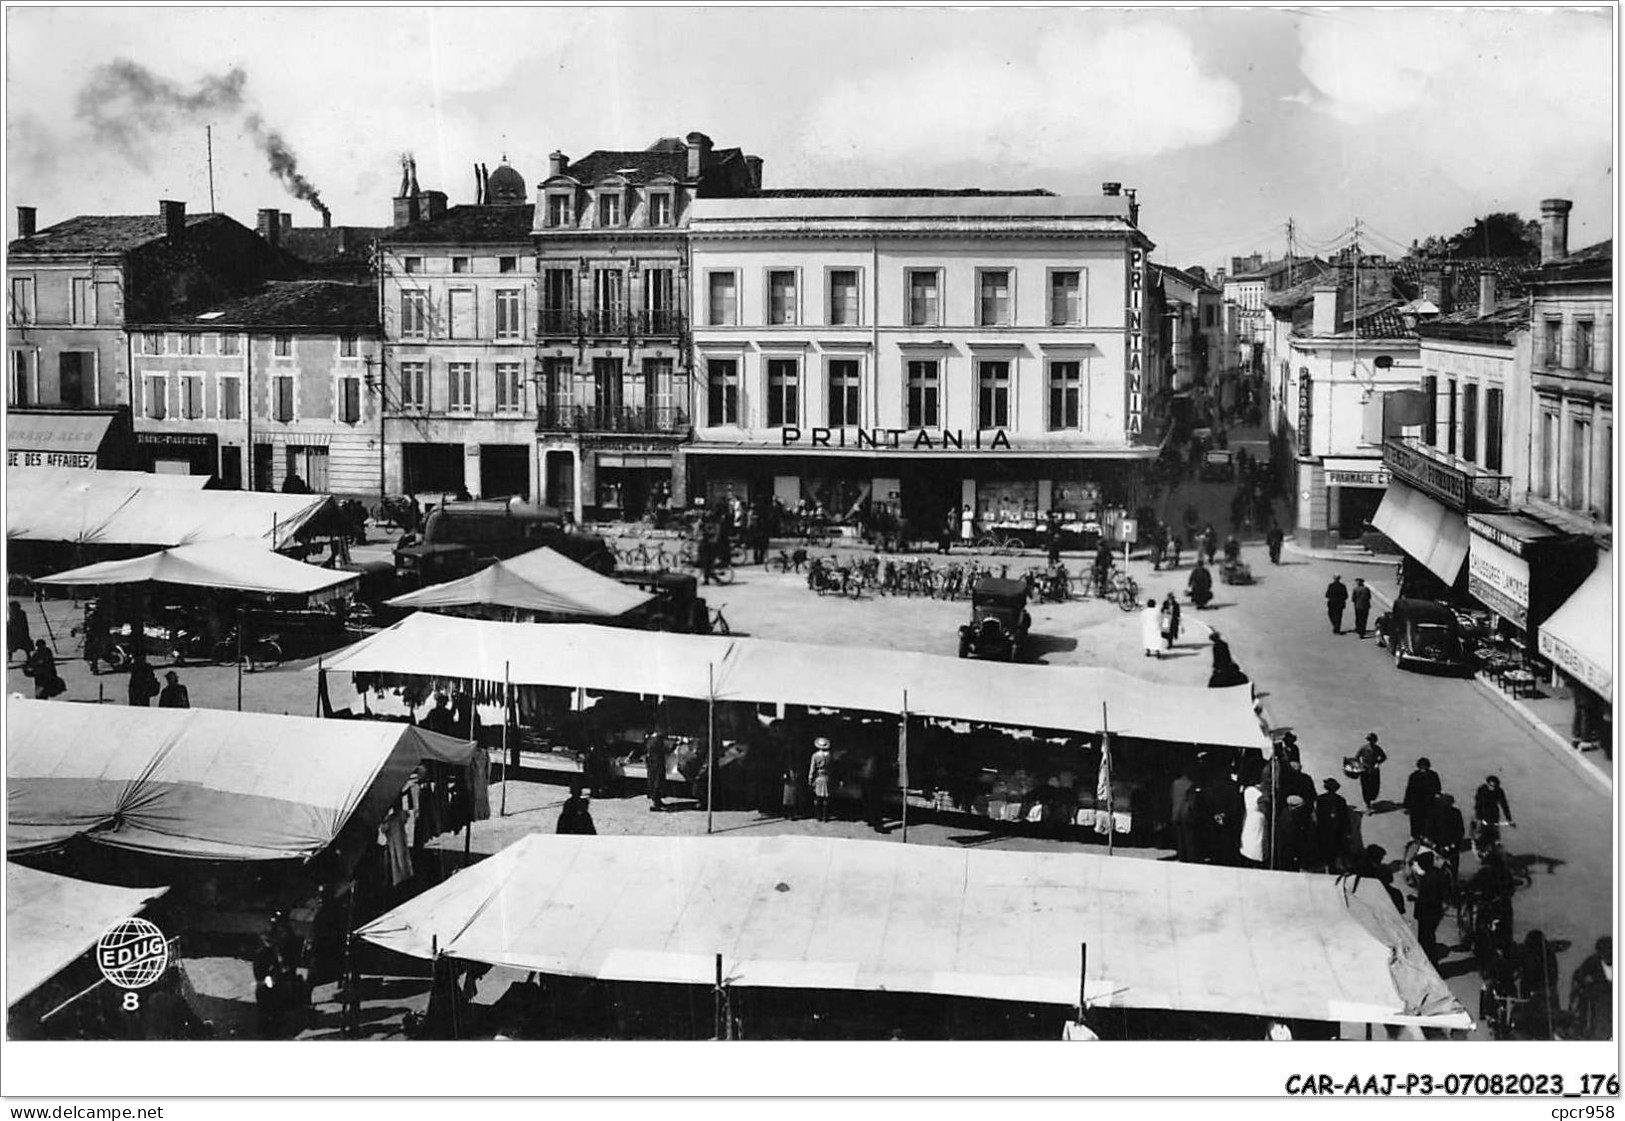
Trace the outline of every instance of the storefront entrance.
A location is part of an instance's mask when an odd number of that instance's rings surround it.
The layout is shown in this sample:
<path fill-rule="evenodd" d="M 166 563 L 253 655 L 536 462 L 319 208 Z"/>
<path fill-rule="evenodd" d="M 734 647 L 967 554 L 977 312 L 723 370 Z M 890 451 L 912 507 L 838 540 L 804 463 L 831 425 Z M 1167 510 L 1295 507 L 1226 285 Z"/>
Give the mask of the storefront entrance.
<path fill-rule="evenodd" d="M 480 448 L 480 498 L 498 498 L 515 496 L 528 501 L 530 494 L 530 445 L 497 445 L 485 444 Z"/>

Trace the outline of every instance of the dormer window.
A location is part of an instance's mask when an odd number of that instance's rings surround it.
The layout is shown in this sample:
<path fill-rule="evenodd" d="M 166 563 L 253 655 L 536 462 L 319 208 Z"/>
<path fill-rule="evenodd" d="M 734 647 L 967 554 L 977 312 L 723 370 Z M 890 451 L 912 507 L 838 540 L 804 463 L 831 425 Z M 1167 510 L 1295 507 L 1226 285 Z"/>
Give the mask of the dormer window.
<path fill-rule="evenodd" d="M 617 192 L 600 194 L 598 198 L 598 227 L 615 227 L 622 224 L 622 196 Z"/>
<path fill-rule="evenodd" d="M 648 224 L 652 227 L 670 227 L 673 223 L 673 199 L 670 192 L 651 192 L 648 198 Z"/>
<path fill-rule="evenodd" d="M 547 202 L 547 225 L 552 228 L 568 227 L 574 224 L 573 208 L 571 195 L 564 193 L 556 193 L 548 195 Z"/>

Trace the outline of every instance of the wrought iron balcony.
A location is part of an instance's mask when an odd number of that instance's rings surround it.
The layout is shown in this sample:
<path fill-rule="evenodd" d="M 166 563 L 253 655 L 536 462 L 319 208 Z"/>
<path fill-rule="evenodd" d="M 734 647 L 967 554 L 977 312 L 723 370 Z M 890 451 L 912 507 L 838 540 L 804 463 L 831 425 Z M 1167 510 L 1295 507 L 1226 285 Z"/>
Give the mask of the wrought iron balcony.
<path fill-rule="evenodd" d="M 657 309 L 639 312 L 634 317 L 634 331 L 638 336 L 669 337 L 673 338 L 680 337 L 686 330 L 686 316 L 681 312 L 674 309 Z"/>
<path fill-rule="evenodd" d="M 1465 512 L 1505 510 L 1511 507 L 1511 476 L 1487 473 L 1475 466 L 1423 443 L 1417 437 L 1389 437 L 1383 441 L 1383 462 L 1390 473 L 1459 511 Z"/>
<path fill-rule="evenodd" d="M 680 338 L 687 330 L 686 315 L 671 308 L 630 313 L 623 309 L 577 311 L 572 309 L 543 309 L 538 315 L 538 335 L 544 338 L 562 338 L 582 339 L 589 337 L 637 338 L 641 337 Z"/>
<path fill-rule="evenodd" d="M 579 313 L 571 309 L 543 308 L 539 314 L 538 333 L 544 337 L 575 337 L 581 332 L 581 321 Z"/>
<path fill-rule="evenodd" d="M 686 409 L 674 406 L 652 407 L 549 406 L 540 409 L 538 430 L 545 432 L 631 433 L 685 435 L 691 429 L 691 418 Z"/>

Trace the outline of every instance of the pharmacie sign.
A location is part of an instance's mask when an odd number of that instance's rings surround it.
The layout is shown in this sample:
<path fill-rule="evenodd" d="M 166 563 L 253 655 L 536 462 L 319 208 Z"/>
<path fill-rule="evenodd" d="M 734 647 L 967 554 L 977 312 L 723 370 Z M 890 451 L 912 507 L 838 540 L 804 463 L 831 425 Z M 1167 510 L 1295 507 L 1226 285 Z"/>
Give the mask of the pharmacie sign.
<path fill-rule="evenodd" d="M 1471 536 L 1468 560 L 1469 581 L 1468 586 L 1469 594 L 1521 629 L 1527 629 L 1530 595 L 1530 571 L 1528 561 L 1500 547 L 1478 533 L 1476 525 Z"/>
<path fill-rule="evenodd" d="M 781 431 L 781 446 L 798 446 L 876 450 L 1006 450 L 1012 447 L 1005 429 L 979 430 L 945 429 L 936 431 L 897 429 L 852 429 L 816 427 L 806 431 L 797 427 L 785 426 Z"/>

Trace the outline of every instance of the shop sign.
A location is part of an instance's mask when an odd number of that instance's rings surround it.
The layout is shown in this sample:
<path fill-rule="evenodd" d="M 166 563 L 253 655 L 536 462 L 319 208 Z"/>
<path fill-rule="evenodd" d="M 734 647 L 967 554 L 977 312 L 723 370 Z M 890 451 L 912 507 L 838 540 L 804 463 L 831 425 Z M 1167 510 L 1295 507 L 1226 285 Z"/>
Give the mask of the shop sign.
<path fill-rule="evenodd" d="M 204 433 L 186 433 L 168 434 L 144 432 L 136 432 L 136 440 L 139 445 L 162 447 L 212 447 L 217 438 L 214 434 Z"/>
<path fill-rule="evenodd" d="M 1125 416 L 1127 433 L 1131 436 L 1137 436 L 1142 432 L 1144 349 L 1144 281 L 1146 254 L 1142 248 L 1134 248 L 1129 251 L 1127 282 L 1126 333 L 1126 353 L 1125 357 L 1127 400 Z"/>
<path fill-rule="evenodd" d="M 10 450 L 8 454 L 8 466 L 33 467 L 58 467 L 80 469 L 95 469 L 97 465 L 97 453 L 73 453 L 38 451 L 24 451 Z"/>
<path fill-rule="evenodd" d="M 1539 542 L 1530 542 L 1521 539 L 1493 524 L 1470 517 L 1468 523 L 1471 532 L 1516 557 L 1528 557 L 1532 548 L 1537 547 Z M 1540 541 L 1551 540 L 1551 537 L 1541 537 Z"/>
<path fill-rule="evenodd" d="M 1387 488 L 1390 478 L 1386 470 L 1379 467 L 1369 470 L 1327 470 L 1326 482 L 1328 486 L 1363 487 L 1368 488 Z"/>
<path fill-rule="evenodd" d="M 909 429 L 855 429 L 853 439 L 849 442 L 846 428 L 815 427 L 806 433 L 800 427 L 786 426 L 781 429 L 781 446 L 791 446 L 805 442 L 812 447 L 832 447 L 880 450 L 1009 450 L 1012 446 L 1005 429 L 994 429 L 989 433 L 974 429 L 969 435 L 962 429 L 937 431 L 918 430 L 908 440 Z"/>
<path fill-rule="evenodd" d="M 1311 454 L 1312 388 L 1312 376 L 1307 367 L 1300 369 L 1298 393 L 1298 406 L 1297 429 L 1299 454 L 1306 457 Z"/>
<path fill-rule="evenodd" d="M 1480 538 L 1474 538 L 1470 543 L 1468 562 L 1469 568 L 1468 593 L 1522 630 L 1528 627 L 1530 569 L 1526 561 Z"/>
<path fill-rule="evenodd" d="M 1604 697 L 1611 697 L 1612 683 L 1612 672 L 1599 666 L 1556 637 L 1549 635 L 1543 627 L 1538 634 L 1538 648 L 1541 655 L 1549 660 L 1562 672 L 1592 692 Z"/>

